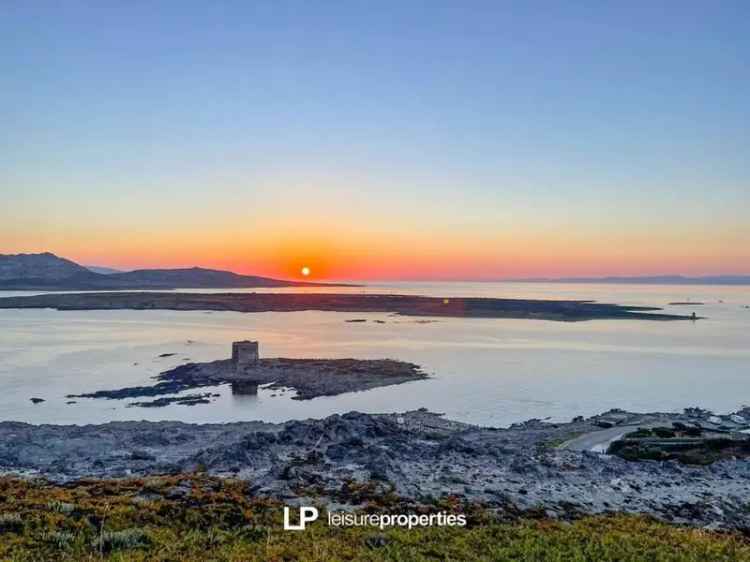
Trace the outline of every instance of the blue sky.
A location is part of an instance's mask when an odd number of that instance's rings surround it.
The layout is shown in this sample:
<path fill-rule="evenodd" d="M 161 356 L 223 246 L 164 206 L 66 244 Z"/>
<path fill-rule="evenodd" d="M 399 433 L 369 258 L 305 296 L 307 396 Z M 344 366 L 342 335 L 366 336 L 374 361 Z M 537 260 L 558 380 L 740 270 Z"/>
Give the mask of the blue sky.
<path fill-rule="evenodd" d="M 658 265 L 687 272 L 747 271 L 750 226 L 745 212 L 750 206 L 750 32 L 750 4 L 743 2 L 11 2 L 0 4 L 0 170 L 5 216 L 0 227 L 0 252 L 49 249 L 83 258 L 109 257 L 116 266 L 180 262 L 168 240 L 161 255 L 146 240 L 189 237 L 188 223 L 213 235 L 192 242 L 204 261 L 230 245 L 226 263 L 238 264 L 242 255 L 263 255 L 263 267 L 273 269 L 271 243 L 258 242 L 258 227 L 267 236 L 287 239 L 295 224 L 338 256 L 365 252 L 374 239 L 410 240 L 419 256 L 432 252 L 427 237 L 454 250 L 482 245 L 488 252 L 461 266 L 479 275 L 655 272 Z M 509 248 L 529 242 L 556 249 L 561 233 L 576 249 L 565 262 L 541 252 L 524 267 L 508 269 Z M 620 262 L 604 260 L 604 243 L 624 246 Z M 655 238 L 651 252 L 624 249 L 642 243 L 646 230 Z M 94 235 L 110 247 L 100 255 L 84 247 Z M 410 262 L 383 250 L 377 259 Z M 341 247 L 341 234 L 352 233 L 352 247 Z M 680 240 L 699 250 L 693 260 Z"/>

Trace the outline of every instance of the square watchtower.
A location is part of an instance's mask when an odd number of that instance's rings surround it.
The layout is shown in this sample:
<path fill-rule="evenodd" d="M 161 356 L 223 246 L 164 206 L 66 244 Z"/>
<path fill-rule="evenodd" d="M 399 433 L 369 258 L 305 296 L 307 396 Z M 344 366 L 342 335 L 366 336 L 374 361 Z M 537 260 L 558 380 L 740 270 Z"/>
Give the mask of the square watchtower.
<path fill-rule="evenodd" d="M 241 370 L 248 366 L 255 365 L 259 360 L 259 343 L 256 341 L 238 341 L 232 343 L 232 364 L 235 371 Z"/>

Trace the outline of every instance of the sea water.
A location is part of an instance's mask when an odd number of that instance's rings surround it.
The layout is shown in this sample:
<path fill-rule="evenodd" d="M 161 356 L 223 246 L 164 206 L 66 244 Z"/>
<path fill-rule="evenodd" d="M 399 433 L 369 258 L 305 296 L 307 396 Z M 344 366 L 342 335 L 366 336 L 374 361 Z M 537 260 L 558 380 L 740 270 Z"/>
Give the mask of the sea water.
<path fill-rule="evenodd" d="M 336 288 L 335 292 L 353 292 L 553 299 L 581 299 L 632 305 L 660 306 L 669 313 L 706 315 L 707 320 L 670 322 L 635 320 L 596 320 L 572 323 L 540 320 L 439 318 L 434 321 L 394 315 L 327 312 L 275 312 L 248 314 L 233 312 L 0 310 L 0 420 L 73 424 L 98 423 L 114 420 L 180 420 L 190 422 L 222 422 L 258 419 L 272 421 L 318 417 L 355 410 L 365 412 L 395 412 L 425 407 L 454 419 L 499 427 L 534 417 L 564 422 L 577 415 L 592 415 L 613 407 L 642 411 L 670 411 L 696 405 L 720 411 L 735 410 L 750 400 L 750 287 L 531 283 L 380 283 L 361 288 Z M 67 395 L 128 386 L 153 384 L 152 376 L 183 363 L 228 358 L 232 340 L 258 339 L 262 357 L 393 358 L 418 363 L 430 376 L 429 380 L 305 401 L 294 400 L 294 392 L 261 388 L 257 395 L 233 395 L 227 386 L 186 392 L 215 392 L 221 395 L 210 404 L 156 408 L 127 407 L 134 400 L 70 399 Z M 676 301 L 705 303 L 701 305 L 669 306 Z M 365 318 L 367 322 L 347 323 L 352 318 Z M 23 293 L 0 292 L 0 297 Z M 33 405 L 31 397 L 45 400 Z M 309 289 L 328 293 L 332 289 Z"/>

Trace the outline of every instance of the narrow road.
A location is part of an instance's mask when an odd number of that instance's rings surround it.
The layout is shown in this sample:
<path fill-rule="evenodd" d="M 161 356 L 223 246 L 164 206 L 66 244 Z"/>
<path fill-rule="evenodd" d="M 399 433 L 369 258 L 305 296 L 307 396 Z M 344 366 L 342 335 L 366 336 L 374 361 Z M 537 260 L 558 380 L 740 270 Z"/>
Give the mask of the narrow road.
<path fill-rule="evenodd" d="M 671 426 L 671 420 L 661 420 L 657 422 L 651 422 L 632 425 L 624 425 L 590 432 L 567 441 L 558 446 L 559 449 L 563 449 L 577 451 L 590 451 L 605 454 L 610 444 L 628 433 L 635 431 L 639 428 L 667 427 Z"/>

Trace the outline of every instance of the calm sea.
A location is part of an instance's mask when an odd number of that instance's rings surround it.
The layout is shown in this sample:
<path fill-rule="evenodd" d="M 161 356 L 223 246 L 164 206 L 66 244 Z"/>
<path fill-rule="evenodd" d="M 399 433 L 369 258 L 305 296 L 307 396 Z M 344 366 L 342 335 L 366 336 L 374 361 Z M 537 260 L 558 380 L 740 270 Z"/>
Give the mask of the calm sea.
<path fill-rule="evenodd" d="M 310 312 L 245 314 L 229 312 L 0 310 L 0 419 L 44 423 L 90 423 L 136 419 L 218 422 L 259 419 L 273 421 L 317 417 L 349 411 L 390 412 L 425 407 L 463 421 L 500 426 L 534 417 L 565 421 L 576 415 L 591 415 L 613 407 L 635 410 L 676 410 L 694 404 L 720 411 L 734 410 L 750 400 L 750 287 L 492 283 L 402 283 L 347 289 L 356 292 L 556 299 L 585 299 L 622 304 L 661 306 L 668 312 L 688 314 L 694 311 L 709 318 L 698 322 L 659 322 L 623 320 L 569 323 L 535 320 L 442 319 L 429 323 L 418 323 L 412 318 L 387 315 Z M 222 395 L 211 405 L 179 406 L 151 409 L 127 407 L 127 401 L 78 399 L 76 404 L 67 404 L 66 394 L 150 383 L 151 376 L 185 362 L 228 358 L 232 340 L 258 339 L 263 356 L 393 358 L 416 362 L 432 375 L 431 380 L 307 401 L 291 400 L 292 393 L 261 389 L 257 396 L 233 396 L 227 388 L 214 389 Z M 668 306 L 673 301 L 704 302 L 702 306 Z M 366 323 L 345 323 L 345 319 L 368 318 Z M 45 402 L 33 405 L 30 397 L 44 398 Z"/>

